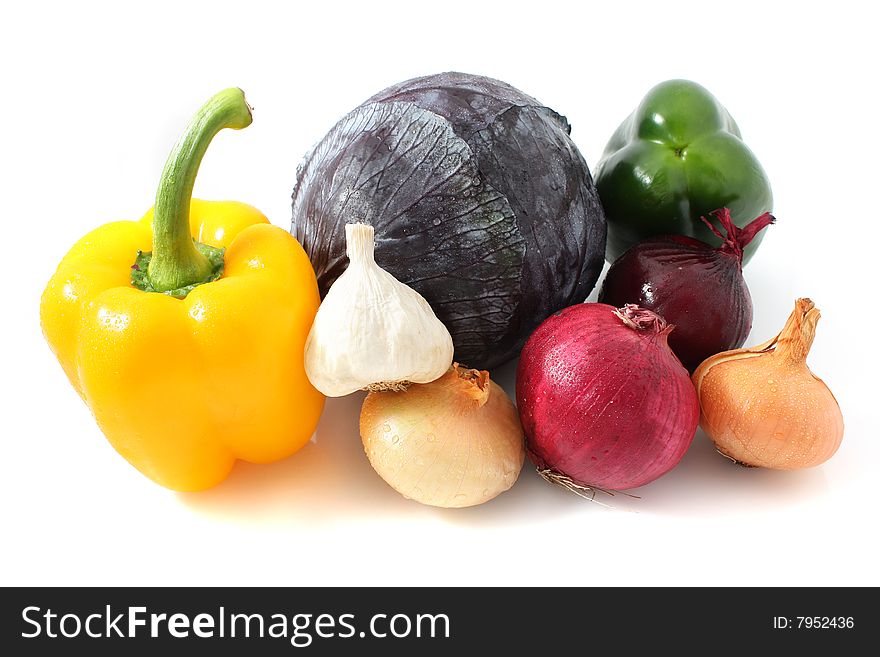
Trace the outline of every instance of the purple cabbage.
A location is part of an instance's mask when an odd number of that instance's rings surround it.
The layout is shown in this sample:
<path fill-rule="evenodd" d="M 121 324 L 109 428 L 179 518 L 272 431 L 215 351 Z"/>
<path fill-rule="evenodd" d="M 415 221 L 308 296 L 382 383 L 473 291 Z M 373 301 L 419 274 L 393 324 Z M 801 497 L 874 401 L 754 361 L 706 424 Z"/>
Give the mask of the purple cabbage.
<path fill-rule="evenodd" d="M 491 368 L 516 356 L 533 330 L 551 313 L 588 297 L 602 269 L 606 236 L 605 219 L 588 167 L 571 139 L 567 119 L 504 82 L 463 73 L 445 73 L 402 82 L 375 95 L 346 116 L 308 153 L 298 170 L 293 195 L 292 233 L 307 251 L 316 272 L 322 297 L 347 265 L 343 224 L 360 220 L 375 226 L 377 263 L 424 296 L 453 336 L 456 360 L 472 367 Z"/>

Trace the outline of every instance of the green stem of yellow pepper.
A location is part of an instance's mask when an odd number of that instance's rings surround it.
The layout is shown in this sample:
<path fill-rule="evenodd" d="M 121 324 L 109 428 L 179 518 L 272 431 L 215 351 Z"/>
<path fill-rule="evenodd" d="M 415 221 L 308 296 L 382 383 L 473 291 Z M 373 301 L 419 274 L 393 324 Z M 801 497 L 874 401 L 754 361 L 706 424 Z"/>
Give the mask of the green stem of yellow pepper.
<path fill-rule="evenodd" d="M 191 236 L 189 218 L 191 197 L 195 179 L 202 159 L 213 137 L 224 128 L 240 129 L 252 124 L 252 114 L 241 89 L 231 88 L 220 92 L 207 101 L 193 118 L 182 137 L 174 147 L 163 170 L 156 196 L 153 224 L 153 250 L 149 258 L 146 275 L 148 288 L 152 291 L 184 296 L 188 289 L 217 277 L 217 259 L 206 254 L 206 247 L 195 243 Z M 183 294 L 173 294 L 179 290 L 184 290 Z"/>

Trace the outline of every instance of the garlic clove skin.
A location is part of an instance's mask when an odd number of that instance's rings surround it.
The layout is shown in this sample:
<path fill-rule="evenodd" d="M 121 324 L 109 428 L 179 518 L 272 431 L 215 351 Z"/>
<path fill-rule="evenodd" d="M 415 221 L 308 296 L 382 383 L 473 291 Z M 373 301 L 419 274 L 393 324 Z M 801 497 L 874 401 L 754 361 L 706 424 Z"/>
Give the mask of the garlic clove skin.
<path fill-rule="evenodd" d="M 701 403 L 701 425 L 721 453 L 745 465 L 786 470 L 813 467 L 827 461 L 839 448 L 843 435 L 843 418 L 837 401 L 825 383 L 811 372 L 805 362 L 813 340 L 820 313 L 809 299 L 799 299 L 783 331 L 771 340 L 752 348 L 734 350 L 715 355 L 702 363 L 692 376 Z"/>
<path fill-rule="evenodd" d="M 319 308 L 305 346 L 305 370 L 312 384 L 327 397 L 344 396 L 361 389 L 400 390 L 412 383 L 428 383 L 442 376 L 449 369 L 453 356 L 453 343 L 449 332 L 422 296 L 377 265 L 374 259 L 374 231 L 371 225 L 348 223 L 345 227 L 349 266 L 331 287 Z"/>
<path fill-rule="evenodd" d="M 360 429 L 364 449 L 373 468 L 393 488 L 405 497 L 426 505 L 444 508 L 461 508 L 485 503 L 512 487 L 521 472 L 525 456 L 523 432 L 515 406 L 501 387 L 489 380 L 488 372 L 466 369 L 454 364 L 442 378 L 425 385 L 414 385 L 405 392 L 371 392 L 364 401 L 361 412 Z"/>

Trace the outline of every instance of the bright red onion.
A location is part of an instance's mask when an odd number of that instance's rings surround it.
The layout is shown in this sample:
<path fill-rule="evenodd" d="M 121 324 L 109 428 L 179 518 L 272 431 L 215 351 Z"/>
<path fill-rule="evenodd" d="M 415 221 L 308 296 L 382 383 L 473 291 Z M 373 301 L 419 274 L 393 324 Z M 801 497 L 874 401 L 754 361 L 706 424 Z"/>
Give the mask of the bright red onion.
<path fill-rule="evenodd" d="M 726 232 L 726 237 L 707 219 L 702 219 L 712 232 L 724 241 L 718 249 L 694 238 L 683 236 L 666 236 L 647 239 L 630 248 L 609 268 L 598 301 L 618 307 L 630 302 L 658 313 L 677 327 L 669 339 L 670 347 L 690 372 L 709 356 L 742 346 L 752 327 L 752 304 L 750 294 L 742 275 L 743 248 L 764 228 L 776 220 L 768 213 L 763 214 L 741 229 L 732 222 L 729 211 L 725 208 L 712 212 Z"/>
<path fill-rule="evenodd" d="M 669 471 L 679 462 L 691 443 L 699 420 L 699 402 L 690 378 L 666 342 L 672 327 L 659 315 L 631 304 L 619 309 L 605 304 L 589 303 L 569 307 L 545 320 L 531 336 L 523 349 L 517 372 L 516 397 L 531 459 L 546 478 L 566 485 L 605 490 L 625 490 L 647 484 Z"/>

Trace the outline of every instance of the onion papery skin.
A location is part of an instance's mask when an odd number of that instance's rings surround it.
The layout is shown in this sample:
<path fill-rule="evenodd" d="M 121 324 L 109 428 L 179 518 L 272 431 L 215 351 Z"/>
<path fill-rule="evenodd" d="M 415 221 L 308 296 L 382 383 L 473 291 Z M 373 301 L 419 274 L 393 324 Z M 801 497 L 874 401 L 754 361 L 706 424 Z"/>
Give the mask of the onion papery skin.
<path fill-rule="evenodd" d="M 512 401 L 500 386 L 489 379 L 488 372 L 468 369 L 454 364 L 449 371 L 433 383 L 412 385 L 404 392 L 371 392 L 363 402 L 360 419 L 360 431 L 364 449 L 373 468 L 389 485 L 405 497 L 427 505 L 445 508 L 461 508 L 485 503 L 513 486 L 521 471 L 525 455 L 522 427 Z"/>
<path fill-rule="evenodd" d="M 638 329 L 625 323 L 611 305 L 592 303 L 572 306 L 546 319 L 526 342 L 518 367 L 516 391 L 517 403 L 531 459 L 539 470 L 566 476 L 579 486 L 604 490 L 625 490 L 639 487 L 657 479 L 678 464 L 692 442 L 699 419 L 699 403 L 687 372 L 666 344 L 671 327 L 660 318 L 652 325 Z"/>
<path fill-rule="evenodd" d="M 599 302 L 618 307 L 630 302 L 658 313 L 677 328 L 669 335 L 669 346 L 688 370 L 692 371 L 710 355 L 742 346 L 751 329 L 753 316 L 751 296 L 742 275 L 740 262 L 734 254 L 722 252 L 696 239 L 683 236 L 669 236 L 646 240 L 629 249 L 610 267 L 599 296 Z"/>

